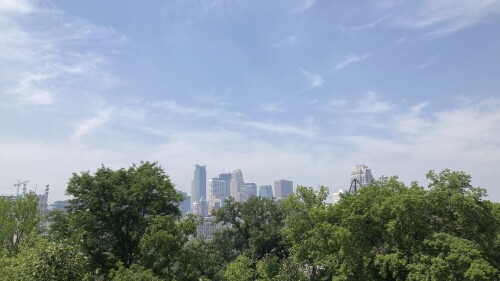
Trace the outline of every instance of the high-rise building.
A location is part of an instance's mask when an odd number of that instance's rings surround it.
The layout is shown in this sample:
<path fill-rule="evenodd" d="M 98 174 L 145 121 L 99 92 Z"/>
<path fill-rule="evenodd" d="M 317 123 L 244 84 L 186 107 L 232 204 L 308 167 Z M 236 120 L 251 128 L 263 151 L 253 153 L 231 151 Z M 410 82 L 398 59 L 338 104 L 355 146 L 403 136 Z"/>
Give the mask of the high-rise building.
<path fill-rule="evenodd" d="M 262 197 L 270 198 L 274 197 L 273 192 L 272 186 L 270 185 L 262 185 L 264 186 L 259 186 L 259 196 Z"/>
<path fill-rule="evenodd" d="M 218 178 L 212 178 L 209 182 L 210 195 L 209 204 L 209 212 L 213 211 L 211 210 L 216 210 L 222 207 L 224 203 L 224 200 L 229 196 L 228 192 L 227 194 L 226 181 Z"/>
<path fill-rule="evenodd" d="M 186 192 L 179 191 L 179 192 L 183 197 L 183 201 L 180 203 L 179 208 L 181 212 L 181 215 L 184 216 L 191 210 L 191 196 L 188 196 Z"/>
<path fill-rule="evenodd" d="M 339 201 L 342 194 L 346 192 L 345 190 L 341 189 L 337 192 L 334 192 L 332 195 L 332 203 L 335 204 Z"/>
<path fill-rule="evenodd" d="M 200 200 L 202 197 L 204 201 L 206 197 L 206 166 L 199 165 L 195 165 L 194 178 L 192 182 L 191 195 L 191 200 L 192 204 L 200 202 Z M 192 213 L 195 213 L 193 209 L 192 207 Z"/>
<path fill-rule="evenodd" d="M 50 210 L 56 210 L 64 212 L 67 212 L 66 207 L 69 206 L 69 200 L 63 200 L 61 201 L 54 201 L 54 203 L 50 205 Z"/>
<path fill-rule="evenodd" d="M 278 200 L 282 199 L 292 194 L 293 194 L 293 182 L 288 180 L 280 179 L 282 180 L 277 180 L 274 182 L 274 186 L 275 198 Z"/>
<path fill-rule="evenodd" d="M 220 173 L 218 177 L 219 180 L 224 180 L 226 184 L 226 197 L 229 197 L 231 193 L 231 182 L 232 174 L 230 173 Z"/>
<path fill-rule="evenodd" d="M 355 179 L 361 184 L 361 187 L 365 187 L 369 185 L 373 180 L 373 177 L 370 169 L 365 165 L 355 165 L 351 171 L 350 180 L 351 184 Z M 360 188 L 359 186 L 358 189 Z"/>
<path fill-rule="evenodd" d="M 239 169 L 232 171 L 231 183 L 230 192 L 230 196 L 236 199 L 234 200 L 239 202 L 240 200 L 239 194 L 241 189 L 241 185 L 245 184 L 244 183 L 242 173 L 240 169 Z"/>
<path fill-rule="evenodd" d="M 208 202 L 202 196 L 197 202 L 193 202 L 192 205 L 192 214 L 199 215 L 205 217 L 209 215 L 208 210 Z"/>
<path fill-rule="evenodd" d="M 255 183 L 243 183 L 240 187 L 239 197 L 239 201 L 242 202 L 243 202 L 247 201 L 250 197 L 255 196 L 257 196 L 257 187 Z"/>

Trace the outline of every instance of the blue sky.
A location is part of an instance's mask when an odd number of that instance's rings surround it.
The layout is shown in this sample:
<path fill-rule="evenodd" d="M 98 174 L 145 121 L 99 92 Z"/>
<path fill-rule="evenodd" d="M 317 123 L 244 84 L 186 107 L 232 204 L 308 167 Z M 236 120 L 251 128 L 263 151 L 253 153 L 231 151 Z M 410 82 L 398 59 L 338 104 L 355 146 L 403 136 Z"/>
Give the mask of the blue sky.
<path fill-rule="evenodd" d="M 15 193 L 13 184 L 19 180 L 30 180 L 31 187 L 51 185 L 51 201 L 64 198 L 65 185 L 72 172 L 94 170 L 102 164 L 115 168 L 126 167 L 141 160 L 158 161 L 180 190 L 189 191 L 195 164 L 206 164 L 209 177 L 236 168 L 242 169 L 245 181 L 263 185 L 280 178 L 292 179 L 297 184 L 312 186 L 325 185 L 334 190 L 347 187 L 350 168 L 356 164 L 368 164 L 375 177 L 397 175 L 405 182 L 417 181 L 426 186 L 425 173 L 429 170 L 462 170 L 472 175 L 473 184 L 487 188 L 491 200 L 500 201 L 500 78 L 500 0 L 344 1 L 306 0 L 247 1 L 239 0 L 121 1 L 3 0 L 0 6 L 0 194 Z"/>

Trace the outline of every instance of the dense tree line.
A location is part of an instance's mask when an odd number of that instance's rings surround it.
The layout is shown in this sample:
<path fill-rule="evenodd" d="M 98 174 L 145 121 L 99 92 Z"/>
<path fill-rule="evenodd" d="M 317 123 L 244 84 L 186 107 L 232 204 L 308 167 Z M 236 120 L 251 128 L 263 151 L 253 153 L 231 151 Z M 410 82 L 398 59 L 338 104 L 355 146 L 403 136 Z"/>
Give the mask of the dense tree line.
<path fill-rule="evenodd" d="M 73 174 L 68 183 L 67 193 L 71 198 L 67 213 L 53 212 L 50 216 L 51 226 L 49 230 L 41 227 L 43 218 L 37 208 L 36 196 L 31 195 L 21 200 L 0 199 L 0 280 L 251 280 L 499 280 L 500 258 L 500 204 L 485 200 L 486 190 L 471 186 L 471 177 L 461 172 L 444 171 L 437 173 L 432 171 L 427 174 L 430 184 L 425 188 L 413 182 L 409 187 L 398 181 L 397 177 L 382 178 L 354 194 L 346 194 L 334 205 L 324 203 L 328 193 L 326 188 L 297 187 L 296 193 L 278 202 L 267 198 L 253 197 L 245 202 L 227 201 L 224 207 L 214 212 L 216 221 L 226 225 L 207 240 L 196 237 L 196 225 L 200 220 L 193 216 L 181 217 L 177 206 L 182 199 L 161 167 L 154 163 L 144 162 L 126 169 L 113 170 L 103 166 L 94 173 L 88 172 Z"/>

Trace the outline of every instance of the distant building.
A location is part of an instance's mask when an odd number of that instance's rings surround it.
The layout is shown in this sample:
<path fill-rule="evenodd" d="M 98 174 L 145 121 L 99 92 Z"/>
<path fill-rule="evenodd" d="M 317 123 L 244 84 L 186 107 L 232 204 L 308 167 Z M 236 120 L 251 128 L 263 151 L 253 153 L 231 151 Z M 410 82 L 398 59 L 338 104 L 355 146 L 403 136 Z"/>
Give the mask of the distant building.
<path fill-rule="evenodd" d="M 50 210 L 55 210 L 65 212 L 67 212 L 66 207 L 69 206 L 69 200 L 63 200 L 61 201 L 54 201 L 54 203 L 50 205 Z"/>
<path fill-rule="evenodd" d="M 274 182 L 274 186 L 275 198 L 278 200 L 280 200 L 292 194 L 293 194 L 293 182 L 288 180 L 280 179 L 282 180 L 277 180 Z"/>
<path fill-rule="evenodd" d="M 189 195 L 185 192 L 179 191 L 179 192 L 183 197 L 183 201 L 179 204 L 179 208 L 181 212 L 181 215 L 184 216 L 191 210 L 191 196 L 187 196 Z"/>
<path fill-rule="evenodd" d="M 239 200 L 240 202 L 244 202 L 248 200 L 249 198 L 253 196 L 257 196 L 257 187 L 255 183 L 243 183 L 241 186 L 239 196 Z"/>
<path fill-rule="evenodd" d="M 191 213 L 196 215 L 200 215 L 201 216 L 206 217 L 209 215 L 208 208 L 208 203 L 203 197 L 199 199 L 198 202 L 193 202 L 192 204 Z"/>
<path fill-rule="evenodd" d="M 261 197 L 270 198 L 274 197 L 273 192 L 272 186 L 270 185 L 262 185 L 264 186 L 259 186 L 259 196 Z"/>
<path fill-rule="evenodd" d="M 341 195 L 345 193 L 346 191 L 342 189 L 341 189 L 337 192 L 332 193 L 332 203 L 334 204 L 338 203 L 341 197 Z"/>
<path fill-rule="evenodd" d="M 206 217 L 203 219 L 203 223 L 202 223 L 198 225 L 196 230 L 197 234 L 197 236 L 208 240 L 212 239 L 213 233 L 218 230 L 224 227 L 222 223 L 217 223 L 217 224 L 214 222 L 215 218 L 211 217 Z"/>
<path fill-rule="evenodd" d="M 350 183 L 352 183 L 355 179 L 360 183 L 362 187 L 365 187 L 369 185 L 373 181 L 373 177 L 370 169 L 365 165 L 355 165 L 351 171 L 350 178 Z"/>
<path fill-rule="evenodd" d="M 239 169 L 232 171 L 231 183 L 230 192 L 230 196 L 233 197 L 238 203 L 240 200 L 240 196 L 241 186 L 244 184 L 243 177 L 242 173 L 240 169 Z"/>
<path fill-rule="evenodd" d="M 191 202 L 192 204 L 199 203 L 201 198 L 206 198 L 206 166 L 199 165 L 195 165 L 194 178 L 192 182 L 191 193 Z M 192 213 L 196 213 L 193 211 L 192 209 Z"/>
<path fill-rule="evenodd" d="M 220 173 L 218 177 L 219 180 L 223 180 L 225 182 L 226 190 L 226 197 L 229 197 L 231 193 L 231 182 L 232 174 L 230 173 Z"/>
<path fill-rule="evenodd" d="M 209 182 L 210 195 L 209 204 L 209 212 L 213 211 L 211 210 L 216 210 L 222 207 L 224 203 L 225 198 L 229 197 L 229 193 L 227 193 L 226 182 L 225 180 L 222 180 L 218 178 L 212 178 Z"/>

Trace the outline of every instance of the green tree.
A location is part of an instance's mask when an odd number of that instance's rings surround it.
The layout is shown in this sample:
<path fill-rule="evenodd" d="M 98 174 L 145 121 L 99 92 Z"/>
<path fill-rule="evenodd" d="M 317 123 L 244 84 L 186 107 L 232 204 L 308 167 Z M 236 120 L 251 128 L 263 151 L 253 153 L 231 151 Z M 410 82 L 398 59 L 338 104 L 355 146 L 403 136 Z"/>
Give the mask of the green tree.
<path fill-rule="evenodd" d="M 283 215 L 277 204 L 271 198 L 251 197 L 245 202 L 236 202 L 232 199 L 226 201 L 226 205 L 218 210 L 214 213 L 217 222 L 222 222 L 232 229 L 223 233 L 226 235 L 225 240 L 230 240 L 232 245 L 235 245 L 238 252 L 248 251 L 250 255 L 253 259 L 258 260 L 270 253 L 280 256 L 285 256 L 287 248 L 281 234 Z M 227 235 L 233 235 L 232 239 Z M 221 236 L 216 238 L 222 238 Z"/>
<path fill-rule="evenodd" d="M 230 281 L 250 281 L 255 280 L 255 276 L 256 272 L 255 273 L 254 265 L 252 259 L 244 255 L 240 255 L 236 260 L 228 265 L 224 273 L 225 280 Z"/>
<path fill-rule="evenodd" d="M 151 221 L 142 238 L 140 243 L 141 255 L 142 253 L 141 262 L 149 268 L 159 276 L 169 279 L 173 279 L 175 274 L 174 270 L 174 266 L 181 258 L 183 246 L 188 241 L 190 237 L 196 234 L 196 223 L 193 217 L 189 216 L 181 221 L 176 221 L 174 217 L 170 216 L 156 216 L 150 218 Z"/>
<path fill-rule="evenodd" d="M 67 194 L 72 197 L 67 208 L 68 213 L 67 218 L 59 217 L 65 220 L 62 224 L 67 223 L 71 229 L 69 233 L 73 240 L 78 240 L 81 246 L 90 257 L 94 267 L 102 270 L 105 274 L 120 261 L 127 268 L 132 265 L 139 255 L 139 244 L 153 217 L 166 215 L 176 217 L 180 215 L 177 205 L 182 199 L 181 195 L 176 192 L 172 183 L 161 167 L 154 163 L 142 161 L 140 165 L 133 165 L 127 169 L 112 170 L 103 166 L 94 173 L 84 172 L 72 176 L 68 183 Z"/>
<path fill-rule="evenodd" d="M 118 269 L 112 271 L 110 275 L 110 280 L 115 281 L 161 281 L 161 279 L 154 275 L 152 270 L 148 269 L 136 264 L 134 264 L 128 268 L 125 268 L 120 262 Z"/>
<path fill-rule="evenodd" d="M 19 244 L 27 237 L 33 234 L 38 234 L 42 232 L 42 228 L 41 224 L 43 220 L 43 216 L 38 207 L 38 200 L 35 194 L 30 193 L 24 198 L 16 200 L 12 198 L 0 198 L 0 252 L 5 250 L 12 254 L 17 249 Z"/>
<path fill-rule="evenodd" d="M 22 280 L 27 281 L 50 280 L 56 281 L 77 280 L 90 280 L 91 275 L 89 271 L 88 261 L 86 257 L 77 247 L 65 244 L 51 242 L 40 236 L 31 235 L 20 244 L 19 252 L 13 256 L 6 256 L 0 257 L 0 280 Z"/>

